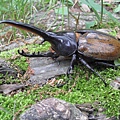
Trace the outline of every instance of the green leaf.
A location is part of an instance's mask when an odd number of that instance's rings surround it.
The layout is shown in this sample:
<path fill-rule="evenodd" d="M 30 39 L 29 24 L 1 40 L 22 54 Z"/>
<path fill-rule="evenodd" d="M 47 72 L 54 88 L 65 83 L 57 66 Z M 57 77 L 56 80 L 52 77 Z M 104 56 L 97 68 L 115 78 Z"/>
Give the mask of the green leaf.
<path fill-rule="evenodd" d="M 64 15 L 68 15 L 68 7 L 64 6 L 62 7 L 61 7 L 57 9 L 55 9 L 55 13 L 57 14 Z"/>
<path fill-rule="evenodd" d="M 120 67 L 120 59 L 116 60 L 115 59 L 114 63 L 117 67 L 119 65 Z"/>
<path fill-rule="evenodd" d="M 99 12 L 101 12 L 101 5 L 98 4 L 93 1 L 95 0 L 81 0 L 81 2 L 87 5 L 91 8 L 93 9 L 93 11 L 95 14 L 98 20 L 100 21 L 99 17 L 100 17 L 98 13 Z M 109 18 L 115 22 L 119 21 L 109 12 L 104 8 L 103 9 L 103 13 L 108 15 Z"/>
<path fill-rule="evenodd" d="M 86 23 L 85 26 L 86 24 L 86 29 L 89 29 L 95 25 L 97 23 L 94 21 L 90 21 L 92 22 L 86 22 Z"/>
<path fill-rule="evenodd" d="M 120 3 L 117 8 L 114 9 L 114 11 L 115 13 L 120 11 Z"/>
<path fill-rule="evenodd" d="M 5 12 L 10 11 L 4 7 L 0 6 L 0 11 L 4 11 Z"/>
<path fill-rule="evenodd" d="M 68 0 L 68 2 L 70 2 L 73 6 L 73 3 L 74 5 L 73 0 Z"/>

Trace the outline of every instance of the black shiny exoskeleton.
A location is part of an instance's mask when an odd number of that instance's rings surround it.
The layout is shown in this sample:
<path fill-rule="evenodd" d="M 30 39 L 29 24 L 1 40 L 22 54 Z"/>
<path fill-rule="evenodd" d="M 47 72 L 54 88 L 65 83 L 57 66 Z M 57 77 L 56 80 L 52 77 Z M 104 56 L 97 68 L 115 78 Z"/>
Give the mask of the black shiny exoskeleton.
<path fill-rule="evenodd" d="M 113 64 L 109 64 L 108 62 L 112 62 L 120 57 L 120 41 L 119 41 L 114 37 L 110 35 L 100 32 L 93 30 L 81 30 L 69 32 L 55 32 L 57 33 L 49 32 L 45 31 L 35 27 L 28 24 L 21 23 L 13 21 L 7 20 L 3 20 L 5 21 L 0 21 L 0 23 L 3 23 L 8 24 L 15 27 L 34 33 L 40 36 L 44 39 L 41 43 L 41 44 L 47 41 L 51 44 L 51 49 L 56 52 L 37 53 L 29 54 L 25 53 L 22 49 L 22 52 L 18 51 L 19 54 L 27 57 L 49 57 L 56 58 L 60 56 L 67 56 L 71 57 L 71 62 L 69 67 L 67 71 L 67 75 L 69 75 L 71 70 L 73 69 L 75 61 L 79 61 L 98 76 L 99 76 L 106 86 L 106 83 L 104 79 L 95 71 L 94 70 L 88 63 L 92 61 L 93 62 L 101 64 L 109 65 L 110 66 L 114 66 Z"/>

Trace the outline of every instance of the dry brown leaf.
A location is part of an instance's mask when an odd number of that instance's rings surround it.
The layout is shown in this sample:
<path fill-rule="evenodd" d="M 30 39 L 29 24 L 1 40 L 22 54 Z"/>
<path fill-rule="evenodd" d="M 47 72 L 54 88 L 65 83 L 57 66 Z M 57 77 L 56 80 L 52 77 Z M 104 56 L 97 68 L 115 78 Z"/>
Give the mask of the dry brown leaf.
<path fill-rule="evenodd" d="M 120 38 L 120 32 L 119 30 L 116 36 L 119 40 Z"/>
<path fill-rule="evenodd" d="M 25 79 L 29 79 L 31 75 L 34 75 L 34 70 L 30 68 L 30 65 L 27 69 L 27 70 L 24 75 L 23 78 Z"/>

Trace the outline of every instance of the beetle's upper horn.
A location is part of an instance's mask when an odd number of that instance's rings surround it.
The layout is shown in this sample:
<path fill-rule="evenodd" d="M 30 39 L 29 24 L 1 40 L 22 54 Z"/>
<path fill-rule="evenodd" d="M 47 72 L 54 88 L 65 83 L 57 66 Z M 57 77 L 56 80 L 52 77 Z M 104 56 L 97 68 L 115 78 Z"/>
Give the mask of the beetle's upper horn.
<path fill-rule="evenodd" d="M 8 24 L 17 28 L 19 28 L 33 33 L 39 35 L 45 39 L 53 37 L 50 35 L 50 33 L 35 27 L 29 24 L 26 24 L 19 22 L 8 20 L 2 20 L 4 21 L 0 21 L 0 25 L 2 23 Z"/>

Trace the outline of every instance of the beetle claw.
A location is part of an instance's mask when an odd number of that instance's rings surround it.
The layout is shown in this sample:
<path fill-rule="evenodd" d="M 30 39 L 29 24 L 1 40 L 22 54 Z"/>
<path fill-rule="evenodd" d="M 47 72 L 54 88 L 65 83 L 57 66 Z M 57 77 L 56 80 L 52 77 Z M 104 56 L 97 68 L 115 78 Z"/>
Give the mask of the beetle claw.
<path fill-rule="evenodd" d="M 36 55 L 35 51 L 34 53 L 33 51 L 32 55 Z"/>
<path fill-rule="evenodd" d="M 71 67 L 73 66 L 69 66 L 69 67 L 66 74 L 67 76 L 68 78 L 69 76 L 69 75 L 71 72 L 73 68 Z"/>
<path fill-rule="evenodd" d="M 20 55 L 25 55 L 25 53 L 22 49 L 21 53 L 19 49 L 18 52 Z"/>

